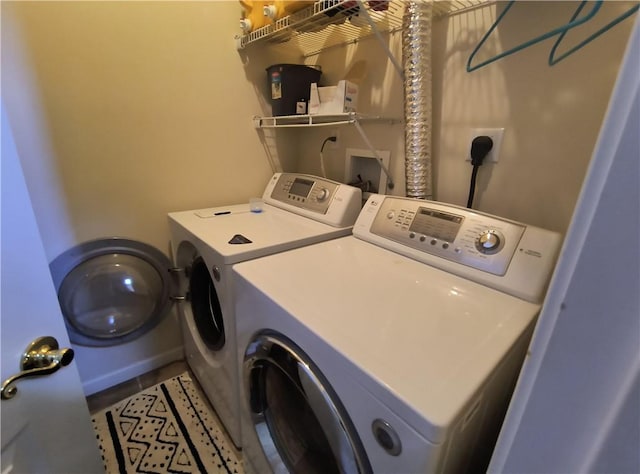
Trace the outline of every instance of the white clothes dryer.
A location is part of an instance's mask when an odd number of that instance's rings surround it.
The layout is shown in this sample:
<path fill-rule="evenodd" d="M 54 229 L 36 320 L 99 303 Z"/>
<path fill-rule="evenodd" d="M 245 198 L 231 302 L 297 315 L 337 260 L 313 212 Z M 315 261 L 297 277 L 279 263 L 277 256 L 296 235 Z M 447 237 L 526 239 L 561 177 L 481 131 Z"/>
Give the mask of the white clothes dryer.
<path fill-rule="evenodd" d="M 353 235 L 234 265 L 239 366 L 242 370 L 242 437 L 244 465 L 247 472 L 359 473 L 484 472 L 521 366 L 560 243 L 559 234 L 455 206 L 392 196 L 373 195 L 368 199 L 353 229 Z"/>
<path fill-rule="evenodd" d="M 182 270 L 181 289 L 186 299 L 180 310 L 186 359 L 234 443 L 240 447 L 239 386 L 237 374 L 234 308 L 234 294 L 230 268 L 236 263 L 350 234 L 361 207 L 361 191 L 354 187 L 312 176 L 277 172 L 268 183 L 262 197 L 264 204 L 260 212 L 252 212 L 248 203 L 215 208 L 169 213 L 173 259 L 177 270 Z"/>

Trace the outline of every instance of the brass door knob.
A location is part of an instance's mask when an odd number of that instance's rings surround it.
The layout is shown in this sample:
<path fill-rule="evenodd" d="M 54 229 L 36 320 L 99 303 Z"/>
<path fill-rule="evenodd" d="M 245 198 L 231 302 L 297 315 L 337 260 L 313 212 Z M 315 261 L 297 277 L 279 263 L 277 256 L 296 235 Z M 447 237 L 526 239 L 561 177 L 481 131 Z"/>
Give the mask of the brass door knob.
<path fill-rule="evenodd" d="M 50 374 L 71 363 L 74 357 L 74 351 L 69 348 L 60 349 L 58 342 L 55 338 L 48 336 L 38 338 L 31 342 L 24 352 L 20 365 L 20 372 L 8 378 L 2 383 L 1 392 L 1 398 L 4 400 L 13 398 L 17 392 L 17 387 L 13 384 L 18 380 L 23 378 Z"/>

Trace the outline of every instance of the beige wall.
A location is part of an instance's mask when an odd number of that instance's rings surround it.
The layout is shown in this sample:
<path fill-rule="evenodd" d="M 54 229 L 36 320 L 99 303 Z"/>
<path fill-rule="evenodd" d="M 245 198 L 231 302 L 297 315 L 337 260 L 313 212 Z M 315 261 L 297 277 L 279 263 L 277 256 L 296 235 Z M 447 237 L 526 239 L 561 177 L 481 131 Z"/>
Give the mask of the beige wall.
<path fill-rule="evenodd" d="M 255 131 L 250 116 L 269 113 L 264 69 L 272 63 L 304 61 L 289 47 L 234 49 L 239 9 L 236 1 L 215 2 L 2 2 L 2 91 L 11 119 L 49 259 L 76 242 L 112 234 L 144 240 L 165 250 L 168 239 L 166 211 L 240 202 L 260 192 L 271 171 L 269 154 L 286 169 L 320 174 L 319 148 L 332 129 Z M 545 60 L 554 40 L 549 40 L 472 73 L 465 72 L 466 59 L 505 2 L 434 21 L 433 35 L 434 133 L 433 144 L 435 198 L 465 205 L 471 168 L 464 158 L 468 152 L 470 128 L 503 126 L 506 130 L 499 163 L 481 168 L 475 202 L 478 209 L 562 232 L 567 228 L 610 95 L 632 23 L 629 19 L 553 68 Z M 364 40 L 353 46 L 329 50 L 305 61 L 323 65 L 325 85 L 337 82 L 355 61 L 367 61 L 368 71 L 361 85 L 360 111 L 376 115 L 403 117 L 403 83 L 374 40 Z M 485 53 L 506 48 L 565 22 L 579 2 L 518 2 L 488 44 Z M 393 194 L 404 194 L 403 125 L 371 124 L 364 125 L 375 148 L 391 151 L 391 168 L 397 184 Z M 353 126 L 342 126 L 339 147 L 324 151 L 328 177 L 344 180 L 345 148 L 366 148 Z M 596 19 L 567 36 L 567 44 L 573 44 L 629 6 L 627 2 L 606 2 Z M 400 34 L 385 37 L 399 59 Z"/>
<path fill-rule="evenodd" d="M 263 112 L 262 86 L 267 82 L 264 69 L 271 60 L 265 51 L 250 59 L 236 51 L 234 37 L 238 29 L 239 8 L 237 2 L 2 2 L 2 93 L 13 127 L 49 260 L 75 243 L 99 237 L 118 235 L 145 241 L 166 251 L 169 238 L 165 214 L 170 211 L 240 202 L 260 193 L 272 171 L 250 117 Z"/>
<path fill-rule="evenodd" d="M 471 128 L 504 127 L 505 132 L 499 164 L 482 166 L 479 172 L 474 205 L 477 209 L 562 232 L 566 231 L 605 112 L 634 18 L 626 20 L 571 56 L 552 67 L 547 66 L 547 57 L 555 39 L 550 39 L 471 73 L 466 72 L 466 60 L 507 2 L 498 2 L 482 8 L 436 20 L 433 25 L 433 174 L 436 199 L 466 206 L 472 166 L 465 159 L 469 150 Z M 321 64 L 330 82 L 336 81 L 358 59 L 368 60 L 369 72 L 361 86 L 362 94 L 358 107 L 362 112 L 397 117 L 403 114 L 402 83 L 388 61 L 381 64 L 382 51 L 375 42 L 367 40 L 340 50 L 332 50 L 310 59 Z M 517 2 L 478 55 L 478 60 L 488 59 L 490 54 L 508 49 L 566 23 L 580 2 L 534 2 Z M 402 181 L 404 174 L 402 126 L 365 125 L 372 143 L 378 148 L 391 150 L 392 168 L 397 181 Z M 587 24 L 571 31 L 558 51 L 565 51 L 630 7 L 631 2 L 605 2 L 597 16 Z M 328 130 L 308 131 L 299 168 L 311 172 L 318 171 L 318 150 Z M 344 148 L 327 152 L 327 170 L 330 177 L 343 179 Z M 342 128 L 343 146 L 363 148 L 363 143 L 351 128 Z M 389 39 L 397 58 L 401 58 L 399 33 Z M 404 186 L 398 186 L 393 194 L 402 194 Z"/>
<path fill-rule="evenodd" d="M 555 39 L 550 39 L 470 73 L 464 69 L 470 53 L 496 16 L 496 7 L 450 18 L 437 24 L 436 36 L 446 39 L 446 46 L 435 49 L 437 72 L 435 95 L 438 104 L 436 122 L 439 126 L 437 195 L 441 200 L 465 203 L 471 166 L 463 160 L 469 129 L 473 127 L 505 127 L 505 134 L 499 163 L 480 170 L 476 197 L 479 209 L 562 232 L 566 232 L 601 125 L 633 23 L 629 19 L 554 66 L 548 67 L 547 59 Z M 535 2 L 518 2 L 508 13 L 498 31 L 478 54 L 478 59 L 489 58 L 492 53 L 508 49 L 565 23 L 580 2 Z M 630 7 L 628 2 L 604 2 L 602 9 L 592 21 L 568 33 L 558 52 L 565 51 Z"/>
<path fill-rule="evenodd" d="M 362 122 L 363 129 L 372 145 L 377 149 L 391 152 L 391 172 L 395 185 L 392 194 L 405 195 L 404 176 L 404 129 L 401 122 L 404 108 L 403 97 L 403 84 L 392 63 L 388 60 L 376 38 L 372 36 L 347 47 L 329 49 L 307 59 L 307 63 L 321 65 L 323 72 L 323 85 L 335 84 L 346 76 L 354 65 L 364 65 L 365 73 L 359 85 L 358 111 L 366 115 L 395 119 L 397 123 L 381 122 Z M 338 127 L 326 127 L 299 131 L 301 135 L 298 165 L 298 170 L 320 175 L 319 151 L 325 138 L 339 131 L 339 142 L 337 148 L 327 148 L 324 153 L 325 166 L 328 177 L 340 181 L 345 179 L 346 148 L 367 149 L 366 143 L 352 124 Z M 383 35 L 385 42 L 400 61 L 401 34 Z"/>

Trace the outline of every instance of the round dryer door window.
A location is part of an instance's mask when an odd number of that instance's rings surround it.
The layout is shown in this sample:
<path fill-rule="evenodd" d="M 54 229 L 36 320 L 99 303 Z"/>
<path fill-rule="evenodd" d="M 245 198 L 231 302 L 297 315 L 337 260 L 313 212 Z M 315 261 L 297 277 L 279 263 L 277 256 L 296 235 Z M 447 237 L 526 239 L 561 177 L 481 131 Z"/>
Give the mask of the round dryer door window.
<path fill-rule="evenodd" d="M 202 257 L 197 257 L 191 265 L 189 276 L 189 298 L 194 321 L 201 339 L 210 350 L 219 350 L 225 345 L 225 333 L 223 317 L 216 289 L 206 264 Z"/>
<path fill-rule="evenodd" d="M 371 467 L 359 437 L 345 409 L 326 379 L 312 361 L 294 344 L 282 335 L 266 331 L 255 338 L 245 353 L 245 382 L 248 388 L 248 400 L 255 429 L 265 454 L 276 472 L 282 467 L 289 471 L 321 474 L 346 472 L 353 473 L 371 473 Z"/>
<path fill-rule="evenodd" d="M 169 276 L 169 259 L 158 250 L 143 243 L 124 239 L 102 239 L 81 244 L 58 256 L 50 266 L 58 294 L 59 301 L 71 341 L 77 344 L 89 346 L 106 346 L 120 344 L 137 338 L 158 324 L 168 311 L 171 305 L 169 296 L 173 285 Z"/>

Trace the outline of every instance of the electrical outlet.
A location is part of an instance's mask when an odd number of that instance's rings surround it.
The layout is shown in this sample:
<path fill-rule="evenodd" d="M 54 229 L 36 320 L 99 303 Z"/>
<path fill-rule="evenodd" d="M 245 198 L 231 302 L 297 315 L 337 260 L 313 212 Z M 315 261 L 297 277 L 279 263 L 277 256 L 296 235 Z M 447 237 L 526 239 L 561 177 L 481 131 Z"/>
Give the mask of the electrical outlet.
<path fill-rule="evenodd" d="M 340 140 L 340 136 L 339 129 L 333 129 L 329 131 L 329 137 L 334 136 L 336 137 L 336 142 L 330 141 L 327 142 L 327 148 L 332 149 L 337 149 L 339 145 Z"/>
<path fill-rule="evenodd" d="M 476 128 L 471 130 L 471 131 L 468 143 L 466 161 L 471 161 L 470 150 L 471 152 L 471 145 L 474 139 L 479 136 L 487 136 L 491 138 L 493 142 L 493 146 L 484 161 L 484 163 L 497 163 L 498 161 L 504 132 L 504 128 Z"/>

